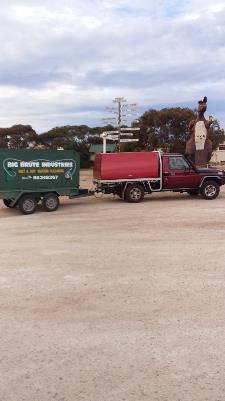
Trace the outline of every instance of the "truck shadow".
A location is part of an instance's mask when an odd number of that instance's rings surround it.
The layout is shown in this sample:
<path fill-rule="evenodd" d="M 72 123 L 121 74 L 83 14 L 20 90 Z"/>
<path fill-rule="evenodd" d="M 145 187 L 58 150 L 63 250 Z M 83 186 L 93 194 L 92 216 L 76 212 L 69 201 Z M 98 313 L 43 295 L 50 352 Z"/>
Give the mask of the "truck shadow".
<path fill-rule="evenodd" d="M 184 193 L 182 194 L 178 193 L 174 194 L 173 193 L 169 194 L 157 193 L 159 194 L 147 195 L 145 196 L 143 201 L 140 203 L 157 202 L 171 202 L 183 201 L 198 202 L 203 201 L 207 201 L 200 196 L 193 197 L 188 194 Z M 102 201 L 107 200 L 108 203 L 120 203 L 131 204 L 133 203 L 128 203 L 117 197 L 113 198 L 114 197 L 105 199 L 104 196 Z M 214 201 L 225 198 L 225 194 L 221 193 Z"/>

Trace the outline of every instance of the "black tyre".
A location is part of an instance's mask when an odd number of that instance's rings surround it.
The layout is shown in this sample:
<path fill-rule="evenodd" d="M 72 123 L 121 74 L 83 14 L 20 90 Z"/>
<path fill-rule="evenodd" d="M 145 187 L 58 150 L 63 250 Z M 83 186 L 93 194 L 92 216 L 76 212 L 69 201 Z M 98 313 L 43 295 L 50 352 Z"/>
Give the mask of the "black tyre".
<path fill-rule="evenodd" d="M 200 192 L 202 197 L 205 199 L 209 200 L 214 199 L 218 196 L 220 191 L 220 187 L 218 183 L 217 182 L 212 180 L 211 182 L 210 180 L 205 182 L 204 182 L 201 188 Z"/>
<path fill-rule="evenodd" d="M 57 210 L 59 206 L 59 200 L 58 196 L 54 193 L 49 193 L 44 196 L 42 200 L 42 206 L 45 211 L 50 212 Z"/>
<path fill-rule="evenodd" d="M 125 192 L 125 196 L 124 198 L 126 202 L 133 203 L 138 203 L 142 201 L 144 197 L 144 191 L 143 187 L 139 184 L 133 184 L 128 186 Z"/>
<path fill-rule="evenodd" d="M 19 210 L 24 214 L 31 214 L 35 212 L 37 206 L 37 202 L 34 196 L 30 195 L 25 195 L 21 197 L 18 203 Z"/>
<path fill-rule="evenodd" d="M 187 192 L 190 196 L 195 197 L 199 195 L 199 190 L 191 190 L 187 191 Z"/>
<path fill-rule="evenodd" d="M 12 199 L 3 199 L 3 202 L 5 206 L 9 208 L 13 208 L 13 206 L 10 206 L 11 200 Z"/>

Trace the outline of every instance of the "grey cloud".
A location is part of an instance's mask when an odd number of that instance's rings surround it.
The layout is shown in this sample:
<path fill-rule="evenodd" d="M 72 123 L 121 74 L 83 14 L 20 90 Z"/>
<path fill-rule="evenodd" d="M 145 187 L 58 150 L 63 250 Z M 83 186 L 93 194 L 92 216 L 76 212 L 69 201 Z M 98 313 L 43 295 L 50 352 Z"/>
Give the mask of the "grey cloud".
<path fill-rule="evenodd" d="M 192 18 L 188 11 L 195 12 L 194 1 L 179 1 L 179 9 L 177 1 L 164 2 L 142 1 L 133 0 L 132 4 L 126 0 L 115 2 L 110 0 L 81 2 L 65 0 L 65 2 L 49 0 L 43 1 L 23 0 L 19 2 L 10 0 L 3 2 L 1 10 L 2 23 L 0 27 L 0 36 L 6 38 L 2 44 L 2 56 L 0 60 L 0 85 L 27 90 L 27 96 L 33 99 L 32 105 L 39 114 L 43 113 L 43 121 L 52 121 L 53 110 L 64 113 L 63 119 L 71 118 L 70 113 L 80 113 L 78 118 L 86 117 L 87 109 L 95 122 L 97 110 L 96 104 L 100 107 L 118 92 L 131 95 L 147 105 L 146 100 L 151 94 L 149 101 L 153 104 L 168 104 L 168 98 L 170 93 L 170 104 L 178 104 L 184 102 L 194 102 L 196 97 L 202 96 L 201 91 L 207 90 L 213 101 L 212 106 L 215 113 L 225 107 L 223 96 L 224 89 L 225 33 L 224 21 L 225 11 L 207 13 L 206 6 L 214 7 L 211 0 L 200 1 L 197 14 Z M 10 103 L 25 113 L 31 111 L 26 102 L 20 99 L 17 91 L 10 99 Z M 4 118 L 3 113 L 7 113 L 7 101 L 0 115 L 0 125 Z M 40 13 L 32 13 L 33 7 L 42 7 Z M 69 101 L 66 86 L 71 86 Z M 22 9 L 24 5 L 24 17 L 17 11 Z M 67 104 L 76 100 L 76 107 Z M 74 89 L 74 97 L 70 94 Z M 15 110 L 14 116 L 18 118 Z"/>

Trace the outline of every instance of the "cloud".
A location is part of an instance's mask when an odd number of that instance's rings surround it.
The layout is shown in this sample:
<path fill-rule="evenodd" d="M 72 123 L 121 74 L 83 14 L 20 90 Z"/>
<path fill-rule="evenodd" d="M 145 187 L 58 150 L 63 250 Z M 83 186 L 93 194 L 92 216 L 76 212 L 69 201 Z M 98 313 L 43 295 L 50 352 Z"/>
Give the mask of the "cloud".
<path fill-rule="evenodd" d="M 223 127 L 225 123 L 225 102 L 224 98 L 225 86 L 224 74 L 225 52 L 225 29 L 224 24 L 225 6 L 223 1 L 199 0 L 197 5 L 193 0 L 161 0 L 157 2 L 150 0 L 133 0 L 131 4 L 126 0 L 86 0 L 82 2 L 75 0 L 56 1 L 50 0 L 19 0 L 3 0 L 0 12 L 1 19 L 0 34 L 2 38 L 0 65 L 0 126 L 7 126 L 17 123 L 30 123 L 39 133 L 54 126 L 85 123 L 92 125 L 99 125 L 99 119 L 104 113 L 104 108 L 116 96 L 124 96 L 131 102 L 138 101 L 141 110 L 159 106 L 184 105 L 192 107 L 202 96 L 207 95 L 209 99 L 209 113 L 219 117 Z"/>

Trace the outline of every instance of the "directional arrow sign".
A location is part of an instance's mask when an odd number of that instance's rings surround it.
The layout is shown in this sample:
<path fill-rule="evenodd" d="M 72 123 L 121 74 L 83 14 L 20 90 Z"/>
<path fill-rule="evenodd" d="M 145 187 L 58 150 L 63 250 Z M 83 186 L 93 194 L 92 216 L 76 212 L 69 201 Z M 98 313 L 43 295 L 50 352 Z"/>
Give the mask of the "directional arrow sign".
<path fill-rule="evenodd" d="M 130 127 L 128 128 L 121 128 L 121 131 L 128 131 L 133 130 L 137 131 L 141 129 L 136 127 L 132 128 L 134 127 Z"/>
<path fill-rule="evenodd" d="M 132 136 L 135 134 L 131 132 L 121 132 L 120 135 L 123 136 L 129 136 L 127 137 Z"/>
<path fill-rule="evenodd" d="M 137 103 L 129 104 L 127 103 L 121 106 L 122 107 L 137 107 Z"/>
<path fill-rule="evenodd" d="M 107 135 L 107 140 L 118 140 L 118 135 L 109 135 L 108 137 Z"/>
<path fill-rule="evenodd" d="M 120 141 L 121 143 L 130 142 L 137 142 L 140 140 L 138 139 L 121 139 Z"/>

